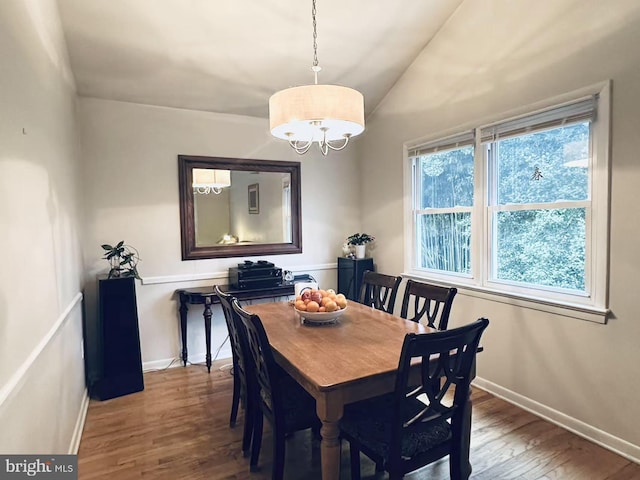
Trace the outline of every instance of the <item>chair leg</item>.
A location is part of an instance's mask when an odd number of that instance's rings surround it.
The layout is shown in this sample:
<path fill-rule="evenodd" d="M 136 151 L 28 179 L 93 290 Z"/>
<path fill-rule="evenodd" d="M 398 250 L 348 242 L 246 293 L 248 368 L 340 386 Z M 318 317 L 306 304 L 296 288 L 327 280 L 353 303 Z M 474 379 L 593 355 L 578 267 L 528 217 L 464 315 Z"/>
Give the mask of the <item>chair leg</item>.
<path fill-rule="evenodd" d="M 351 477 L 352 480 L 361 480 L 360 461 L 360 452 L 358 448 L 351 442 L 349 442 L 350 448 L 350 455 Z"/>
<path fill-rule="evenodd" d="M 233 390 L 232 407 L 230 417 L 230 426 L 231 428 L 235 427 L 237 416 L 240 400 L 240 381 L 238 377 L 234 374 L 233 386 Z"/>
<path fill-rule="evenodd" d="M 262 412 L 258 410 L 255 414 L 254 428 L 251 451 L 250 467 L 250 471 L 254 472 L 258 470 L 258 462 L 261 446 L 262 437 L 263 431 L 263 417 Z"/>
<path fill-rule="evenodd" d="M 450 456 L 450 476 L 452 480 L 468 480 L 471 474 L 472 468 L 469 460 L 470 456 L 470 441 L 471 425 L 472 403 L 470 397 L 465 404 L 464 409 L 461 413 L 461 426 L 458 435 L 459 439 L 453 438 L 453 447 Z"/>
<path fill-rule="evenodd" d="M 245 407 L 245 418 L 243 435 L 242 446 L 242 451 L 243 457 L 248 457 L 250 453 L 252 439 L 253 435 L 255 414 L 248 403 Z"/>
<path fill-rule="evenodd" d="M 280 429 L 274 428 L 273 435 L 274 440 L 273 455 L 272 480 L 282 480 L 284 475 L 285 451 L 285 435 Z"/>

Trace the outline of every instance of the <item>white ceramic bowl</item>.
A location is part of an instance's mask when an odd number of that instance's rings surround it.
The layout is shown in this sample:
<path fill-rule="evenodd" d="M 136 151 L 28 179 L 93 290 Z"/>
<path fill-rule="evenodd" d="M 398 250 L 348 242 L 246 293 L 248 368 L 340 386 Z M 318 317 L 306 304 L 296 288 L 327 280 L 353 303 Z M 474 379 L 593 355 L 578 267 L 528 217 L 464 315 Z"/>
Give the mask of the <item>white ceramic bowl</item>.
<path fill-rule="evenodd" d="M 297 310 L 294 306 L 294 309 L 305 321 L 313 323 L 331 323 L 336 321 L 342 315 L 343 315 L 347 308 L 342 309 L 331 312 L 309 312 Z"/>

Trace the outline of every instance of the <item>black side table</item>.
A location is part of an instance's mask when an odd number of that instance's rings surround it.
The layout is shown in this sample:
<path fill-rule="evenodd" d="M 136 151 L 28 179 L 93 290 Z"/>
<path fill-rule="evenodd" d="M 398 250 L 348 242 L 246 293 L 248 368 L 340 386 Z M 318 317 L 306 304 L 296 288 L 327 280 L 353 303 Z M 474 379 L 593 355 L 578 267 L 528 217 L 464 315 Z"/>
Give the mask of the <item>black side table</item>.
<path fill-rule="evenodd" d="M 209 373 L 212 365 L 211 348 L 211 326 L 212 312 L 211 305 L 221 303 L 212 286 L 176 290 L 180 303 L 179 307 L 182 342 L 181 359 L 185 367 L 188 361 L 187 342 L 187 313 L 189 304 L 199 304 L 204 305 L 203 315 L 205 326 L 206 352 L 206 363 Z M 280 285 L 256 289 L 236 289 L 228 285 L 220 285 L 221 290 L 241 300 L 251 300 L 267 298 L 275 298 L 294 295 L 294 286 L 297 281 L 308 281 L 313 277 L 303 274 L 295 277 L 294 281 L 284 282 Z"/>
<path fill-rule="evenodd" d="M 354 259 L 343 257 L 338 257 L 338 293 L 343 293 L 348 300 L 358 301 L 362 283 L 363 272 L 369 270 L 374 271 L 374 267 L 373 258 Z"/>

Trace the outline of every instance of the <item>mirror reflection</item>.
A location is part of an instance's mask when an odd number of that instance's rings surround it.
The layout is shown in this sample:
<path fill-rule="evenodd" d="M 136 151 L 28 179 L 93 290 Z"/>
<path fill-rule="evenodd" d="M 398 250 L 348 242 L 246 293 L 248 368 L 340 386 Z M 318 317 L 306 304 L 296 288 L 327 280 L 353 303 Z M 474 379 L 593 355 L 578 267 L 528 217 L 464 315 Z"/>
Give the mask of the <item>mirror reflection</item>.
<path fill-rule="evenodd" d="M 180 155 L 179 160 L 181 231 L 183 260 L 237 256 L 301 253 L 300 210 L 300 163 L 257 160 L 186 156 Z"/>
<path fill-rule="evenodd" d="M 291 242 L 291 175 L 286 172 L 267 172 L 225 171 L 201 169 L 193 169 L 193 186 L 196 241 L 196 247 L 220 245 L 274 244 Z M 217 180 L 218 184 L 206 183 L 202 180 L 208 174 L 211 182 Z M 220 183 L 220 178 L 226 179 L 226 184 Z"/>

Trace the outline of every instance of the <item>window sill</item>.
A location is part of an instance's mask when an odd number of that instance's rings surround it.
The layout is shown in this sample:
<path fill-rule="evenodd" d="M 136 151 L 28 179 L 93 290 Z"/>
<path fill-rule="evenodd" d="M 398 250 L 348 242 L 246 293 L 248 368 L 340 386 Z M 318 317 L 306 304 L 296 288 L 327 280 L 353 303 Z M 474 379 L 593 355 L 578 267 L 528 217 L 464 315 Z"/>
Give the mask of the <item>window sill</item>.
<path fill-rule="evenodd" d="M 553 301 L 546 299 L 517 295 L 510 293 L 499 292 L 485 288 L 461 284 L 451 284 L 457 288 L 459 294 L 498 302 L 534 310 L 541 311 L 558 315 L 592 322 L 602 324 L 606 324 L 610 313 L 609 309 L 598 308 L 590 306 Z M 446 283 L 438 280 L 435 280 L 409 273 L 403 273 L 402 277 L 433 283 L 446 285 Z"/>

